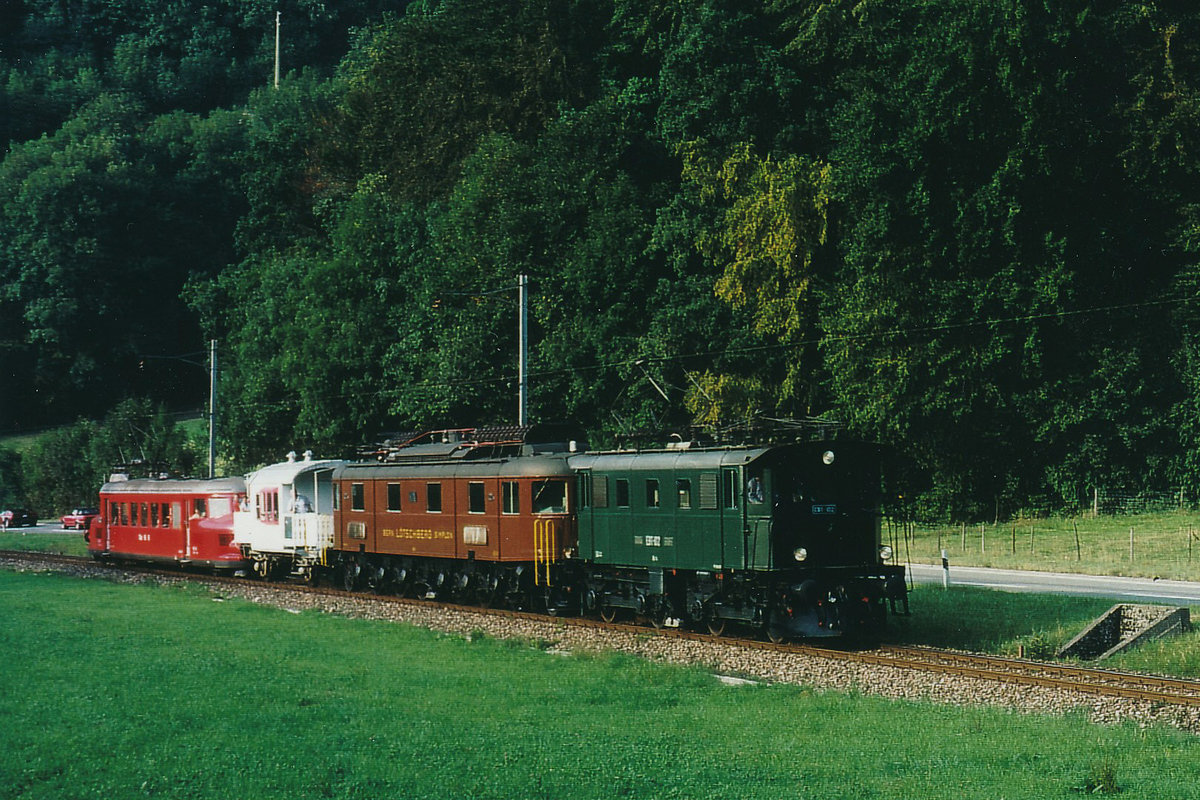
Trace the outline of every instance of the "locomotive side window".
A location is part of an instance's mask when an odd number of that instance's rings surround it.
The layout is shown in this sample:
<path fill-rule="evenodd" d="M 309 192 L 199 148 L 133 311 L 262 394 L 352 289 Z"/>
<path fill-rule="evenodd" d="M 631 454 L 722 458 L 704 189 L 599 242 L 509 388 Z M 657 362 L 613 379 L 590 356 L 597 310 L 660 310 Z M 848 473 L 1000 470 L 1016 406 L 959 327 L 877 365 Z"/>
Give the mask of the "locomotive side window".
<path fill-rule="evenodd" d="M 692 492 L 690 479 L 676 479 L 676 488 L 678 499 L 678 507 L 682 509 L 690 509 L 692 505 Z"/>
<path fill-rule="evenodd" d="M 520 513 L 520 502 L 519 483 L 515 481 L 505 481 L 502 486 L 502 512 L 505 514 L 515 515 Z"/>
<path fill-rule="evenodd" d="M 616 507 L 627 508 L 630 506 L 629 481 L 625 479 L 616 479 Z"/>
<path fill-rule="evenodd" d="M 207 506 L 205 498 L 197 498 L 194 502 L 192 516 L 202 518 L 207 515 Z"/>
<path fill-rule="evenodd" d="M 546 481 L 538 481 L 533 484 L 533 496 L 532 507 L 533 513 L 565 513 L 567 509 L 567 483 L 562 480 L 550 480 Z"/>
<path fill-rule="evenodd" d="M 389 483 L 387 486 L 387 510 L 391 512 L 398 512 L 402 510 L 402 496 L 401 485 L 397 483 Z"/>
<path fill-rule="evenodd" d="M 351 511 L 365 511 L 365 488 L 363 483 L 351 483 Z"/>
<path fill-rule="evenodd" d="M 714 510 L 718 508 L 718 491 L 719 477 L 716 473 L 700 474 L 699 491 L 699 508 L 703 510 Z"/>
<path fill-rule="evenodd" d="M 172 517 L 170 511 L 170 505 L 164 502 L 161 506 L 161 511 L 160 515 L 161 525 L 164 528 L 170 528 L 171 526 Z"/>
<path fill-rule="evenodd" d="M 440 483 L 429 483 L 427 486 L 426 498 L 427 512 L 432 513 L 440 513 L 442 510 L 442 488 Z"/>
<path fill-rule="evenodd" d="M 257 495 L 256 502 L 256 506 L 257 516 L 260 521 L 270 524 L 277 524 L 279 503 L 278 496 L 278 489 L 274 489 L 261 492 Z"/>
<path fill-rule="evenodd" d="M 735 509 L 738 507 L 737 496 L 737 490 L 738 482 L 736 470 L 725 470 L 723 477 L 723 503 L 725 508 L 730 509 Z"/>
<path fill-rule="evenodd" d="M 482 514 L 486 512 L 486 503 L 485 484 L 481 482 L 470 482 L 468 485 L 468 513 L 477 514 Z"/>
<path fill-rule="evenodd" d="M 592 481 L 592 500 L 595 508 L 608 508 L 608 476 L 600 476 L 593 476 Z"/>
<path fill-rule="evenodd" d="M 660 502 L 659 481 L 656 479 L 648 479 L 646 482 L 646 508 L 656 508 L 660 507 Z"/>

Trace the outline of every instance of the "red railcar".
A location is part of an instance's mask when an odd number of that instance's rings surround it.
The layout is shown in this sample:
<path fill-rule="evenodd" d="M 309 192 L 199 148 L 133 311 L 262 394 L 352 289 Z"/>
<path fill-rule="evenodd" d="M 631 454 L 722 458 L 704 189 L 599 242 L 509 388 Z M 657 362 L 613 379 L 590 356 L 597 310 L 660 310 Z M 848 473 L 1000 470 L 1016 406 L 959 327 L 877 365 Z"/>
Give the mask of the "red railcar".
<path fill-rule="evenodd" d="M 239 477 L 206 480 L 142 479 L 109 481 L 100 490 L 100 513 L 92 522 L 87 534 L 89 551 L 97 558 L 162 562 L 225 570 L 238 570 L 247 567 L 241 548 L 233 546 L 233 512 L 246 496 L 245 481 Z"/>
<path fill-rule="evenodd" d="M 562 605 L 567 599 L 557 595 L 559 566 L 577 553 L 577 535 L 572 506 L 576 486 L 568 462 L 570 441 L 547 442 L 551 434 L 544 426 L 533 429 L 475 429 L 427 434 L 388 451 L 378 463 L 347 463 L 335 470 L 334 562 L 347 589 L 363 583 L 373 588 L 427 596 L 458 597 L 475 601 L 522 603 L 521 597 L 537 596 L 539 604 Z"/>

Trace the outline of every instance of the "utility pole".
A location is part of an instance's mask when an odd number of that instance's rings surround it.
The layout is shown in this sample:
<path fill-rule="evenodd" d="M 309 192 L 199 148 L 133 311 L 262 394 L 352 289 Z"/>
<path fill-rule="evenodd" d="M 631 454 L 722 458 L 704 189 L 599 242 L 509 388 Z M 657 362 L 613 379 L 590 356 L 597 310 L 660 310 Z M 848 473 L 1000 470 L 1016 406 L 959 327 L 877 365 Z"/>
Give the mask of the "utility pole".
<path fill-rule="evenodd" d="M 208 465 L 208 479 L 215 478 L 216 442 L 216 418 L 218 369 L 217 354 L 217 340 L 213 338 L 210 342 L 210 382 L 209 405 L 209 442 Z"/>
<path fill-rule="evenodd" d="M 274 75 L 274 88 L 278 90 L 280 83 L 280 39 L 281 17 L 281 12 L 277 11 L 276 16 L 275 42 Z"/>
<path fill-rule="evenodd" d="M 518 425 L 523 426 L 527 425 L 528 379 L 528 276 L 521 273 L 518 277 L 518 298 L 519 302 L 518 327 L 518 343 L 519 347 L 518 362 Z"/>

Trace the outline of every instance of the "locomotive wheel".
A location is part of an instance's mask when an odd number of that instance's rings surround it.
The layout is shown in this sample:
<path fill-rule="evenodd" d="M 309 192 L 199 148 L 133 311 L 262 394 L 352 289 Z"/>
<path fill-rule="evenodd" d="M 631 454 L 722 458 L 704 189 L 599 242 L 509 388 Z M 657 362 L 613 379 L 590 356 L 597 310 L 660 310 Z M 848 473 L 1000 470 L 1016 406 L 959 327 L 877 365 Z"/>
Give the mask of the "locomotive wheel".
<path fill-rule="evenodd" d="M 345 591 L 353 591 L 355 587 L 357 576 L 357 566 L 352 562 L 344 562 L 341 567 L 341 579 L 342 586 Z"/>
<path fill-rule="evenodd" d="M 788 638 L 785 628 L 775 620 L 776 613 L 772 612 L 764 629 L 766 637 L 771 643 L 776 644 L 782 643 Z"/>

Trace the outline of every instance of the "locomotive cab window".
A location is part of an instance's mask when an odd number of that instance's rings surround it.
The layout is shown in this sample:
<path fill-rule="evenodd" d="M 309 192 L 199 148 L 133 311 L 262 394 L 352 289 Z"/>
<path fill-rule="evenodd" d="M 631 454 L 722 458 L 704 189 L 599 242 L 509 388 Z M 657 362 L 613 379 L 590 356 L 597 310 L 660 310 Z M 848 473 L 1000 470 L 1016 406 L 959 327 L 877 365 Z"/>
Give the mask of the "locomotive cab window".
<path fill-rule="evenodd" d="M 194 502 L 192 512 L 192 516 L 195 517 L 203 518 L 207 516 L 207 504 L 205 498 L 197 498 Z"/>
<path fill-rule="evenodd" d="M 468 513 L 475 514 L 482 514 L 486 512 L 486 501 L 485 484 L 481 482 L 470 482 L 468 485 Z"/>
<path fill-rule="evenodd" d="M 536 481 L 533 485 L 533 496 L 532 507 L 533 513 L 567 513 L 567 483 L 562 480 L 548 480 L 546 481 Z"/>
<path fill-rule="evenodd" d="M 758 476 L 750 476 L 746 483 L 746 501 L 750 504 L 761 504 L 765 502 L 765 496 L 762 478 Z"/>
<path fill-rule="evenodd" d="M 387 486 L 387 510 L 390 512 L 398 512 L 402 510 L 402 496 L 401 485 L 397 483 L 389 483 Z"/>
<path fill-rule="evenodd" d="M 361 483 L 351 483 L 351 511 L 365 511 L 365 486 Z"/>
<path fill-rule="evenodd" d="M 440 513 L 442 510 L 442 487 L 440 483 L 427 483 L 426 504 L 428 513 Z"/>

